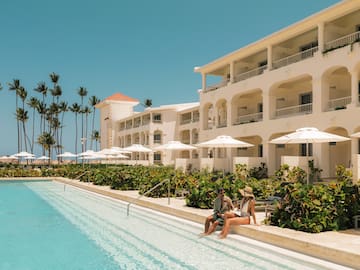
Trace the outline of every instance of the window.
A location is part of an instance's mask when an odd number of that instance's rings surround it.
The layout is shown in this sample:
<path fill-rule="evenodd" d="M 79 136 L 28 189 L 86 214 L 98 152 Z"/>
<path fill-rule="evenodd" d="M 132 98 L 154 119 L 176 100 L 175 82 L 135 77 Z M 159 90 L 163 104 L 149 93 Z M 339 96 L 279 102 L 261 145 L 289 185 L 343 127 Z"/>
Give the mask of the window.
<path fill-rule="evenodd" d="M 259 113 L 263 112 L 263 103 L 259 103 L 258 106 L 258 112 L 261 112 Z"/>
<path fill-rule="evenodd" d="M 312 156 L 312 151 L 313 153 L 312 148 L 313 148 L 311 142 L 308 146 L 309 146 L 309 154 L 307 155 L 307 144 L 300 144 L 300 156 L 308 156 Z"/>
<path fill-rule="evenodd" d="M 161 114 L 154 114 L 153 117 L 153 122 L 161 122 L 162 121 L 161 116 Z"/>
<path fill-rule="evenodd" d="M 161 134 L 159 133 L 156 133 L 156 135 L 155 133 L 153 137 L 154 143 L 161 143 Z"/>
<path fill-rule="evenodd" d="M 300 105 L 312 104 L 312 93 L 310 92 L 311 93 L 306 93 L 300 94 L 299 99 L 300 99 L 299 101 Z M 300 109 L 301 112 L 309 112 L 311 111 L 311 107 L 308 107 L 311 105 L 306 105 L 308 106 L 301 106 Z"/>
<path fill-rule="evenodd" d="M 161 153 L 157 153 L 159 152 L 155 153 L 154 154 L 154 163 L 161 163 Z"/>
<path fill-rule="evenodd" d="M 261 144 L 259 145 L 258 146 L 258 157 L 263 157 L 263 145 Z"/>

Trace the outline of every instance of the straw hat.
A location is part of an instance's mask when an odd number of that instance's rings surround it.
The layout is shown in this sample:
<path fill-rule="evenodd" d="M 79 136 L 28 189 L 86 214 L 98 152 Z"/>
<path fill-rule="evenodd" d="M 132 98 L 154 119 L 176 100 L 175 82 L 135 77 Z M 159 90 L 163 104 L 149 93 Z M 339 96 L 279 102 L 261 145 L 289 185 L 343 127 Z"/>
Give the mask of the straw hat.
<path fill-rule="evenodd" d="M 250 197 L 254 198 L 253 189 L 251 187 L 247 186 L 243 189 L 239 189 L 240 194 L 244 197 Z"/>

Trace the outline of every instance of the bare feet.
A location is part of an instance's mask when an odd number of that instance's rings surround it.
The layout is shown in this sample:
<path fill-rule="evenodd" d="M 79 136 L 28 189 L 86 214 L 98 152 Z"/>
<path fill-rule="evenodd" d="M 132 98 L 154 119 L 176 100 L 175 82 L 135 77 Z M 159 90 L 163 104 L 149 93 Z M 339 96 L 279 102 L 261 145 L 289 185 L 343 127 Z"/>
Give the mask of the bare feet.
<path fill-rule="evenodd" d="M 225 236 L 222 234 L 221 234 L 217 237 L 220 239 L 225 239 L 227 237 Z"/>

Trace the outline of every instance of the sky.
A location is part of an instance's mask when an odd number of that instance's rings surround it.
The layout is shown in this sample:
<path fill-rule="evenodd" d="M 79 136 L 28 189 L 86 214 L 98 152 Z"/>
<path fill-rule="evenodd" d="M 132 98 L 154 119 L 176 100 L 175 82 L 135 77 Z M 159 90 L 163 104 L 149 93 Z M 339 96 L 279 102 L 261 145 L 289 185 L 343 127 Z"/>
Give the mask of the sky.
<path fill-rule="evenodd" d="M 194 67 L 203 65 L 286 27 L 340 1 L 336 0 L 303 0 L 299 1 L 279 0 L 225 0 L 221 1 L 209 0 L 81 0 L 0 0 L 0 82 L 4 89 L 0 93 L 0 155 L 17 153 L 17 132 L 15 116 L 15 94 L 8 90 L 8 83 L 17 78 L 28 92 L 28 97 L 41 97 L 34 89 L 40 81 L 44 81 L 50 86 L 49 74 L 53 72 L 60 75 L 59 83 L 63 92 L 61 100 L 67 101 L 69 105 L 81 102 L 76 90 L 80 87 L 85 87 L 88 91 L 87 102 L 89 97 L 95 95 L 101 100 L 117 92 L 136 98 L 141 102 L 151 98 L 154 106 L 199 101 L 197 90 L 201 88 L 201 75 L 194 72 Z M 64 151 L 75 151 L 75 116 L 70 112 L 65 116 L 64 139 Z M 27 130 L 32 131 L 32 118 L 27 122 Z M 37 155 L 41 155 L 40 146 L 33 151 Z M 99 120 L 97 111 L 96 124 L 98 130 Z M 40 129 L 36 123 L 36 130 Z"/>

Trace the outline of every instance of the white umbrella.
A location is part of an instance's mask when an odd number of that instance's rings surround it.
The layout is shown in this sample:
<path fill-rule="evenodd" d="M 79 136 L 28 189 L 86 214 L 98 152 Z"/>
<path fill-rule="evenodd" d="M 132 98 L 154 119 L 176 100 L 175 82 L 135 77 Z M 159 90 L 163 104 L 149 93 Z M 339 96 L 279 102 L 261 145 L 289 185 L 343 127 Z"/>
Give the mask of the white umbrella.
<path fill-rule="evenodd" d="M 92 150 L 86 150 L 86 151 L 79 154 L 77 155 L 81 157 L 86 156 L 91 156 L 95 154 L 96 153 Z"/>
<path fill-rule="evenodd" d="M 120 147 L 113 146 L 112 148 L 111 146 L 111 150 L 113 150 L 119 153 L 123 153 L 121 154 L 128 153 L 132 153 L 129 151 L 127 151 Z"/>
<path fill-rule="evenodd" d="M 123 148 L 123 150 L 132 152 L 136 152 L 147 153 L 154 152 L 151 149 L 144 146 L 140 144 L 131 144 L 133 145 Z"/>
<path fill-rule="evenodd" d="M 140 144 L 131 144 L 133 145 L 123 148 L 123 150 L 135 153 L 149 153 L 154 151 L 152 150 L 151 149 L 144 146 Z M 136 160 L 137 160 L 136 156 L 135 159 Z"/>
<path fill-rule="evenodd" d="M 62 154 L 57 155 L 57 157 L 70 158 L 77 157 L 77 155 L 70 152 L 65 152 Z"/>
<path fill-rule="evenodd" d="M 190 145 L 184 144 L 179 141 L 169 141 L 168 143 L 158 146 L 152 149 L 155 149 L 153 150 L 166 151 L 166 150 L 173 151 L 190 150 L 198 149 L 195 147 Z"/>
<path fill-rule="evenodd" d="M 310 127 L 305 127 L 296 130 L 295 132 L 276 138 L 270 141 L 270 143 L 279 144 L 306 144 L 307 149 L 306 153 L 309 160 L 309 143 L 338 142 L 349 140 L 349 138 L 330 133 L 320 131 L 316 128 Z M 307 184 L 309 184 L 309 171 L 307 174 Z"/>
<path fill-rule="evenodd" d="M 355 138 L 359 138 L 360 136 L 360 132 L 356 132 L 358 133 L 351 134 L 350 136 Z"/>
<path fill-rule="evenodd" d="M 38 158 L 36 159 L 38 160 L 49 160 L 49 157 L 47 156 L 42 156 Z"/>
<path fill-rule="evenodd" d="M 224 135 L 220 135 L 222 136 L 219 136 L 214 139 L 197 144 L 198 147 L 205 147 L 224 148 L 234 148 L 247 147 L 251 147 L 255 145 L 245 142 L 235 139 L 230 136 Z"/>
<path fill-rule="evenodd" d="M 198 147 L 217 148 L 232 148 L 251 147 L 255 145 L 235 139 L 230 136 L 226 135 L 220 135 L 214 139 L 197 144 Z M 231 165 L 230 163 L 230 171 L 231 169 Z M 231 163 L 231 160 L 229 162 Z"/>
<path fill-rule="evenodd" d="M 33 157 L 36 155 L 26 152 L 20 152 L 15 154 L 12 156 L 19 157 L 25 157 L 23 158 L 28 157 Z"/>
<path fill-rule="evenodd" d="M 154 150 L 193 150 L 197 148 L 195 147 L 190 145 L 184 144 L 179 141 L 169 141 L 168 143 L 155 147 Z"/>

